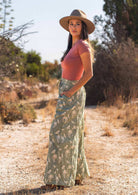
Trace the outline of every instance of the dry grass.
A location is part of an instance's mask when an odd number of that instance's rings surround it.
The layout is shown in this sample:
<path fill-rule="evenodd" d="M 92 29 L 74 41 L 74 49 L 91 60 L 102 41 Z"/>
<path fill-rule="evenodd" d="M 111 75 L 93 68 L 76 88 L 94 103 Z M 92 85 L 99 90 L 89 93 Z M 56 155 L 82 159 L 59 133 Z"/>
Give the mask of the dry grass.
<path fill-rule="evenodd" d="M 133 130 L 138 127 L 138 108 L 136 104 L 129 104 L 125 106 L 125 110 L 124 117 L 123 126 L 129 128 L 127 129 Z"/>
<path fill-rule="evenodd" d="M 2 120 L 0 115 L 0 132 L 2 128 Z"/>
<path fill-rule="evenodd" d="M 105 125 L 102 129 L 106 132 L 101 136 L 113 136 L 115 134 L 112 133 L 110 128 L 106 125 L 106 127 Z"/>
<path fill-rule="evenodd" d="M 48 103 L 45 109 L 45 110 L 44 114 L 47 115 L 49 115 L 53 118 L 55 114 L 56 105 L 57 101 L 55 100 L 51 100 L 49 101 L 48 102 Z"/>
<path fill-rule="evenodd" d="M 103 114 L 106 115 L 107 118 L 109 122 L 111 122 L 114 126 L 119 127 L 126 127 L 127 129 L 132 131 L 132 135 L 138 135 L 138 104 L 135 102 L 131 103 L 133 102 L 126 103 L 128 104 L 123 103 L 123 100 L 122 103 L 120 98 L 119 103 L 116 102 L 118 102 L 117 100 L 113 106 L 108 106 L 105 104 L 101 104 L 103 105 L 100 109 Z M 104 129 L 109 129 L 107 128 L 106 128 Z M 104 131 L 109 131 L 107 130 L 106 130 Z"/>
<path fill-rule="evenodd" d="M 58 81 L 55 77 L 55 79 L 50 79 L 48 83 L 49 83 L 49 86 L 50 90 L 49 89 L 50 93 L 54 93 L 57 92 L 58 88 L 59 80 Z"/>
<path fill-rule="evenodd" d="M 24 124 L 28 124 L 34 120 L 34 116 L 33 118 L 32 114 L 28 113 L 23 113 L 22 118 Z"/>
<path fill-rule="evenodd" d="M 135 128 L 132 133 L 132 136 L 137 136 L 138 134 L 138 128 Z"/>
<path fill-rule="evenodd" d="M 25 81 L 28 86 L 36 85 L 34 84 L 39 83 L 39 81 L 36 77 L 27 77 L 26 76 Z"/>
<path fill-rule="evenodd" d="M 0 94 L 0 102 L 10 102 L 8 101 L 13 102 L 14 102 L 18 100 L 18 96 L 16 92 L 17 91 L 12 90 L 10 91 L 6 91 L 2 94 Z"/>

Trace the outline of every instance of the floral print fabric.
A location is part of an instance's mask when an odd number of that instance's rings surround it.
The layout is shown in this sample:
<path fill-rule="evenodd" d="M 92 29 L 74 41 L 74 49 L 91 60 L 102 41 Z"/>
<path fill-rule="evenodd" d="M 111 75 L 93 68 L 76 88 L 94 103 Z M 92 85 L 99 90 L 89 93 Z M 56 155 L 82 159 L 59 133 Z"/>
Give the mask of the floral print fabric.
<path fill-rule="evenodd" d="M 53 184 L 58 185 L 71 186 L 75 185 L 75 179 L 82 179 L 86 177 L 90 176 L 88 166 L 86 160 L 84 148 L 84 111 L 86 95 L 85 88 L 81 87 L 73 96 L 69 98 L 65 95 L 61 96 L 60 94 L 65 91 L 71 88 L 77 81 L 66 80 L 62 78 L 59 85 L 59 95 L 56 108 L 56 113 L 53 121 L 51 127 L 49 134 L 49 146 L 48 150 L 47 161 L 44 176 L 44 184 Z"/>

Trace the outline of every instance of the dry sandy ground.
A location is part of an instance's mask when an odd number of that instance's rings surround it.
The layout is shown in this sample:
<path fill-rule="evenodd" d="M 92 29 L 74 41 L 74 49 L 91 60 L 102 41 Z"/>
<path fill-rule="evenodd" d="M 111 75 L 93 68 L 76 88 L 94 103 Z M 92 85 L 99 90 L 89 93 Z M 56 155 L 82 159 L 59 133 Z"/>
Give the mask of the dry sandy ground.
<path fill-rule="evenodd" d="M 124 128 L 115 128 L 112 124 L 108 123 L 106 115 L 102 115 L 99 108 L 92 107 L 88 107 L 85 109 L 86 117 L 87 133 L 85 139 L 85 143 L 84 143 L 87 160 L 91 176 L 91 178 L 86 178 L 81 186 L 74 186 L 70 188 L 65 188 L 64 190 L 46 191 L 40 191 L 40 186 L 45 184 L 43 182 L 43 177 L 48 149 L 48 140 L 49 130 L 52 118 L 46 113 L 42 114 L 42 110 L 37 110 L 38 114 L 38 117 L 35 122 L 25 126 L 19 121 L 11 125 L 4 125 L 0 131 L 0 194 L 17 194 L 27 194 L 58 194 L 60 195 L 65 194 L 104 195 L 134 195 L 138 194 L 138 159 L 137 146 L 138 137 L 132 136 L 128 130 Z M 103 136 L 105 126 L 111 129 L 113 136 Z"/>

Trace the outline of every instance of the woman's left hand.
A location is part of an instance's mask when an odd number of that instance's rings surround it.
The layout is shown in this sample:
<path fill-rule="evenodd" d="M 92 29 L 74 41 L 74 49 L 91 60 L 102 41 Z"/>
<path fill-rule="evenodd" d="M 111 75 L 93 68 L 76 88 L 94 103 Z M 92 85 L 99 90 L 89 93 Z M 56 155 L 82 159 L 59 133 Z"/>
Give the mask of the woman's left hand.
<path fill-rule="evenodd" d="M 61 96 L 64 95 L 70 98 L 73 94 L 69 91 L 65 91 L 61 93 Z"/>

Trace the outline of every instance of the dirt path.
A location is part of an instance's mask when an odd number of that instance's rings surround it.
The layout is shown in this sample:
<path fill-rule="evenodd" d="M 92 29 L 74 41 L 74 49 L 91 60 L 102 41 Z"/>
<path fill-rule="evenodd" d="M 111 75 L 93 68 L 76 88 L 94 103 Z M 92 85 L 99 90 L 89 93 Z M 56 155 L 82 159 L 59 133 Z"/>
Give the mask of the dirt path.
<path fill-rule="evenodd" d="M 134 195 L 138 194 L 138 168 L 137 137 L 131 136 L 130 132 L 123 128 L 117 129 L 107 122 L 107 118 L 101 114 L 100 110 L 95 108 L 90 107 L 85 109 L 87 130 L 85 141 L 85 148 L 88 165 L 90 170 L 91 178 L 83 180 L 83 185 L 50 192 L 45 192 L 45 194 L 65 194 L 108 195 Z M 40 194 L 40 185 L 44 185 L 43 180 L 43 174 L 45 169 L 46 159 L 48 148 L 48 140 L 49 130 L 52 118 L 49 116 L 44 117 L 40 109 L 36 122 L 32 123 L 25 127 L 20 120 L 12 125 L 4 125 L 0 132 L 0 194 L 3 194 L 7 192 L 15 192 L 15 194 L 19 194 L 19 192 L 26 193 L 28 188 L 32 194 Z M 109 137 L 103 135 L 104 131 L 103 129 L 107 124 L 114 135 Z"/>

